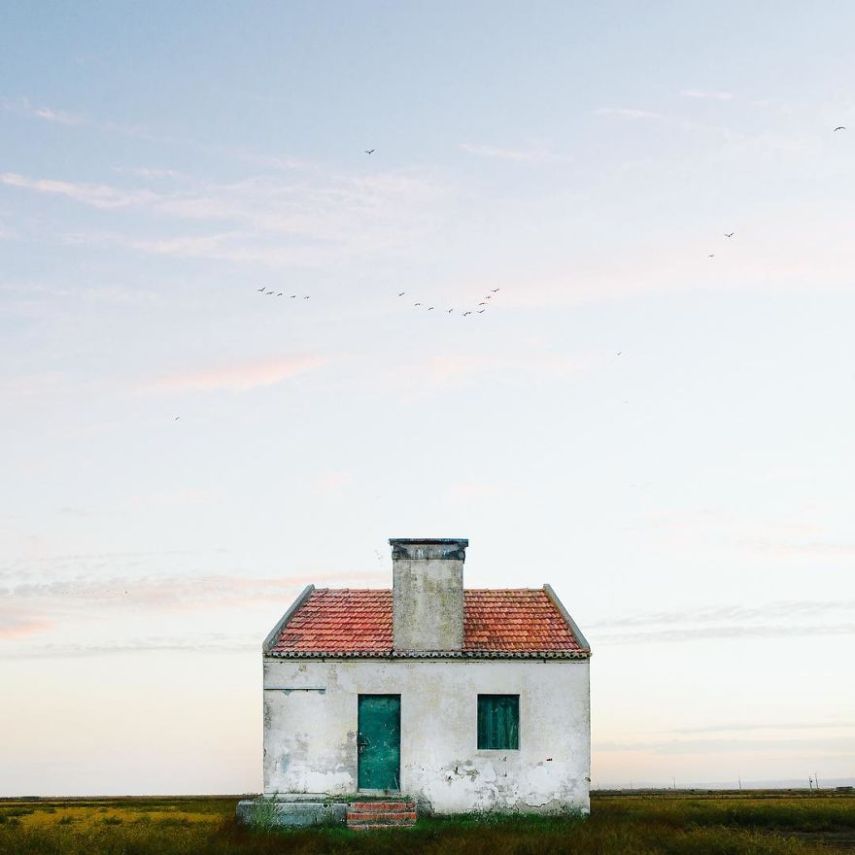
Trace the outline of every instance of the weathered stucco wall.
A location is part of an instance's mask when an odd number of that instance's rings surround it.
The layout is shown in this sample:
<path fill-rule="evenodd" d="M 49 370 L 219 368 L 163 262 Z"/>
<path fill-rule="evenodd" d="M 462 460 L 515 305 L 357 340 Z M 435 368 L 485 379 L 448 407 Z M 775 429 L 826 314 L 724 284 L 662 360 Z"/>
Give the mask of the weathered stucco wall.
<path fill-rule="evenodd" d="M 357 695 L 387 693 L 401 695 L 401 790 L 419 801 L 421 810 L 448 813 L 494 809 L 551 812 L 589 808 L 590 747 L 589 665 L 587 660 L 284 660 L 264 659 L 264 786 L 266 794 L 296 792 L 345 794 L 357 792 Z M 478 694 L 520 694 L 520 746 L 518 750 L 477 750 L 477 698 Z"/>

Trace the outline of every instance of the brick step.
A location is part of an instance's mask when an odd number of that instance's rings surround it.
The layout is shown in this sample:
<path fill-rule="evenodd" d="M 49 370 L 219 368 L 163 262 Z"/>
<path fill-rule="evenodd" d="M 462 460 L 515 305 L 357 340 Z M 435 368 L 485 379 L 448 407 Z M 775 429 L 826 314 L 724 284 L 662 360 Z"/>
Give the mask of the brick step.
<path fill-rule="evenodd" d="M 390 821 L 410 821 L 415 822 L 417 816 L 415 811 L 385 812 L 349 812 L 347 814 L 347 821 L 349 824 L 356 823 Z"/>
<path fill-rule="evenodd" d="M 381 823 L 347 826 L 351 830 L 356 831 L 379 830 L 383 829 L 390 830 L 398 828 L 408 828 L 413 826 L 415 822 L 405 822 L 407 823 L 385 824 L 379 824 Z"/>
<path fill-rule="evenodd" d="M 416 824 L 417 814 L 415 802 L 408 799 L 352 802 L 347 806 L 346 819 L 348 828 L 355 830 L 367 830 L 411 827 Z"/>
<path fill-rule="evenodd" d="M 368 812 L 373 811 L 389 812 L 396 811 L 405 811 L 409 812 L 415 810 L 415 803 L 410 800 L 390 800 L 386 801 L 365 801 L 353 802 L 348 805 L 348 811 Z"/>

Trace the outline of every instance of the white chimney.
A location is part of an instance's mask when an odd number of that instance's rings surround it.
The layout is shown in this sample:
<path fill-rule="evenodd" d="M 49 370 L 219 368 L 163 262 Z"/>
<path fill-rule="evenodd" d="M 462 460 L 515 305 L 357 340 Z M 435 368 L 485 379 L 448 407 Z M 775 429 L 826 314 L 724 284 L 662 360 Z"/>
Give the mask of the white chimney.
<path fill-rule="evenodd" d="M 461 650 L 463 646 L 464 634 L 464 611 L 463 568 L 468 540 L 454 538 L 432 539 L 410 539 L 397 538 L 391 539 L 393 566 L 393 645 L 396 650 L 431 651 Z"/>

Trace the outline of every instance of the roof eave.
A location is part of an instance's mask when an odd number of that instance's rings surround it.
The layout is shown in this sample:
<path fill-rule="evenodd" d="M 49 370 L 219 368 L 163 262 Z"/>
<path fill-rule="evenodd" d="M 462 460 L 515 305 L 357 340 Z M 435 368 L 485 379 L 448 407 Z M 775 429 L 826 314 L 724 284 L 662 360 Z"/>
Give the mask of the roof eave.
<path fill-rule="evenodd" d="M 275 643 L 284 627 L 293 615 L 303 604 L 310 595 L 315 589 L 314 584 L 309 584 L 302 591 L 266 637 L 262 645 L 262 651 L 264 655 L 271 655 L 270 650 Z"/>
<path fill-rule="evenodd" d="M 452 659 L 519 659 L 584 660 L 589 658 L 591 652 L 587 650 L 521 651 L 498 650 L 494 651 L 396 651 L 392 650 L 370 651 L 295 651 L 265 651 L 265 655 L 273 659 Z"/>
<path fill-rule="evenodd" d="M 544 584 L 542 588 L 562 616 L 585 654 L 591 656 L 591 649 L 589 643 L 580 629 L 562 603 L 553 589 L 550 584 Z"/>

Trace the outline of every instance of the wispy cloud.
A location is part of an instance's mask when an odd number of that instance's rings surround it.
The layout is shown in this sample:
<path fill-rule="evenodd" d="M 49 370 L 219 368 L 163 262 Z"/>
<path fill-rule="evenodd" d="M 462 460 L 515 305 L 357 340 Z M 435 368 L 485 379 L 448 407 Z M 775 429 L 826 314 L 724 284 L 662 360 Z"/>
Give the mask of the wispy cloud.
<path fill-rule="evenodd" d="M 780 601 L 753 607 L 738 605 L 726 605 L 666 612 L 655 612 L 624 616 L 587 624 L 586 630 L 595 642 L 610 644 L 666 643 L 696 640 L 718 640 L 748 638 L 774 638 L 785 637 L 793 639 L 809 638 L 819 636 L 839 636 L 855 634 L 855 600 L 829 600 L 825 601 Z"/>
<path fill-rule="evenodd" d="M 479 144 L 461 143 L 459 148 L 468 153 L 480 157 L 530 163 L 542 163 L 565 159 L 554 154 L 547 148 L 542 146 L 521 148 L 510 148 Z"/>
<path fill-rule="evenodd" d="M 83 658 L 93 656 L 108 656 L 157 652 L 178 653 L 182 652 L 205 653 L 218 653 L 248 651 L 260 651 L 261 643 L 256 633 L 195 633 L 186 636 L 176 635 L 166 636 L 144 635 L 118 639 L 110 642 L 89 642 L 74 640 L 61 643 L 48 643 L 6 651 L 0 650 L 0 658 L 12 659 L 71 658 Z"/>
<path fill-rule="evenodd" d="M 14 99 L 0 97 L 0 109 L 9 112 L 20 114 L 50 122 L 70 126 L 83 124 L 86 120 L 83 116 L 46 106 L 35 105 L 26 97 Z"/>
<path fill-rule="evenodd" d="M 694 512 L 669 510 L 647 515 L 645 525 L 673 543 L 697 545 L 704 542 L 710 546 L 772 555 L 782 559 L 827 559 L 855 557 L 855 542 L 843 539 L 810 519 L 745 518 L 719 510 L 708 509 Z M 784 478 L 792 479 L 794 474 L 791 468 Z"/>
<path fill-rule="evenodd" d="M 105 576 L 58 578 L 3 584 L 0 573 L 0 641 L 10 642 L 0 649 L 0 657 L 53 656 L 71 656 L 148 650 L 241 649 L 260 646 L 259 629 L 252 630 L 247 613 L 270 615 L 271 604 L 280 603 L 282 611 L 307 583 L 366 586 L 387 579 L 386 567 L 365 571 L 321 571 L 282 577 L 246 577 L 223 574 L 202 576 L 194 575 Z M 222 613 L 233 616 L 228 625 L 235 630 L 241 626 L 252 631 L 240 634 L 205 633 L 213 625 L 219 625 Z M 140 629 L 152 623 L 152 615 L 157 615 L 157 628 L 175 627 L 175 636 L 136 636 Z M 92 616 L 97 615 L 97 624 L 93 625 Z"/>
<path fill-rule="evenodd" d="M 135 206 L 153 202 L 158 197 L 149 190 L 126 191 L 102 184 L 94 184 L 48 179 L 32 179 L 16 173 L 0 173 L 0 184 L 47 194 L 60 195 L 90 206 L 102 209 L 112 209 Z"/>
<path fill-rule="evenodd" d="M 173 392 L 180 391 L 246 391 L 254 388 L 273 385 L 328 363 L 330 358 L 318 355 L 298 355 L 254 361 L 221 367 L 170 373 L 144 384 L 143 389 Z"/>
<path fill-rule="evenodd" d="M 632 119 L 661 119 L 665 117 L 657 112 L 636 108 L 621 108 L 601 107 L 594 111 L 598 115 L 606 115 L 615 116 Z"/>
<path fill-rule="evenodd" d="M 6 615 L 0 614 L 0 640 L 16 640 L 45 632 L 53 627 L 53 622 L 49 620 L 16 616 L 12 614 Z"/>
<path fill-rule="evenodd" d="M 762 752 L 773 752 L 777 754 L 808 750 L 813 754 L 831 754 L 837 756 L 841 753 L 855 755 L 851 740 L 844 737 L 819 739 L 815 738 L 792 738 L 781 737 L 761 739 L 731 738 L 684 739 L 648 741 L 597 741 L 593 749 L 598 752 L 640 752 L 659 755 L 686 755 L 698 754 L 705 755 L 721 752 L 748 752 L 755 754 Z"/>
<path fill-rule="evenodd" d="M 778 722 L 746 723 L 720 723 L 697 727 L 673 728 L 667 732 L 682 734 L 722 733 L 741 732 L 772 731 L 815 730 L 839 729 L 850 730 L 855 729 L 855 721 L 847 720 L 839 720 L 837 721 L 815 721 L 811 722 L 803 721 L 794 722 L 790 721 Z"/>
<path fill-rule="evenodd" d="M 586 630 L 593 643 L 618 644 L 677 643 L 707 640 L 718 641 L 742 639 L 787 638 L 793 639 L 826 636 L 846 636 L 855 635 L 855 620 L 847 623 L 837 624 L 789 624 L 754 626 L 735 626 L 685 627 L 670 629 L 653 629 L 635 632 L 609 632 L 598 636 L 595 632 Z"/>
<path fill-rule="evenodd" d="M 295 266 L 311 267 L 327 262 L 335 255 L 332 249 L 315 242 L 289 244 L 280 240 L 265 238 L 249 231 L 229 231 L 202 235 L 182 235 L 170 237 L 143 238 L 120 233 L 98 232 L 81 232 L 67 233 L 60 238 L 67 245 L 88 246 L 100 245 L 117 247 L 150 255 L 213 261 L 224 261 L 238 264 L 247 263 L 260 264 L 272 268 L 281 268 Z M 336 252 L 344 251 L 338 246 Z"/>
<path fill-rule="evenodd" d="M 216 608 L 230 608 L 268 603 L 279 598 L 286 603 L 293 592 L 311 582 L 370 582 L 385 577 L 385 571 L 378 570 L 373 572 L 323 573 L 276 577 L 248 577 L 223 575 L 151 576 L 123 576 L 59 579 L 0 586 L 0 604 L 6 602 L 17 610 L 9 609 L 3 620 L 10 626 L 36 619 L 20 617 L 22 607 L 27 606 L 33 611 L 39 610 L 40 614 L 66 614 L 70 608 L 78 607 L 88 612 L 94 607 L 112 607 L 122 609 L 158 609 L 170 611 L 188 611 Z"/>
<path fill-rule="evenodd" d="M 708 244 L 696 241 L 675 249 L 673 244 L 653 243 L 620 257 L 604 257 L 571 263 L 565 270 L 538 278 L 526 278 L 523 272 L 497 277 L 496 282 L 502 286 L 502 305 L 511 308 L 573 307 L 587 304 L 637 299 L 650 294 L 686 293 L 708 290 L 718 294 L 754 290 L 802 290 L 849 291 L 855 278 L 855 243 L 846 240 L 841 224 L 829 223 L 823 233 L 806 235 L 800 239 L 796 228 L 783 223 L 778 242 L 758 242 L 748 250 L 739 249 L 714 270 L 707 260 Z M 722 272 L 725 263 L 727 267 L 726 276 Z M 852 229 L 848 221 L 844 229 Z"/>
<path fill-rule="evenodd" d="M 309 162 L 284 155 L 268 156 L 242 147 L 230 147 L 159 133 L 143 125 L 123 123 L 84 115 L 53 107 L 36 105 L 26 96 L 14 98 L 0 96 L 0 110 L 56 124 L 85 127 L 102 133 L 117 134 L 155 143 L 176 146 L 216 154 L 225 155 L 249 164 L 285 171 L 310 167 Z M 145 177 L 168 177 L 151 174 Z"/>
<path fill-rule="evenodd" d="M 726 91 L 708 91 L 691 89 L 681 90 L 680 95 L 687 98 L 713 100 L 718 101 L 731 101 L 734 97 L 733 93 Z"/>
<path fill-rule="evenodd" d="M 752 607 L 740 605 L 722 605 L 685 610 L 650 612 L 610 619 L 589 624 L 593 627 L 622 628 L 633 627 L 647 627 L 665 624 L 688 623 L 694 625 L 732 623 L 743 625 L 769 619 L 776 621 L 787 619 L 824 616 L 836 612 L 851 612 L 855 616 L 855 600 L 792 600 L 774 602 Z"/>
<path fill-rule="evenodd" d="M 178 178 L 185 177 L 184 173 L 178 171 L 173 169 L 153 167 L 113 167 L 112 170 L 118 174 L 124 174 L 131 175 L 142 178 L 150 178 L 154 179 L 167 178 Z"/>
<path fill-rule="evenodd" d="M 314 170 L 295 177 L 271 175 L 255 176 L 228 183 L 184 182 L 179 187 L 129 188 L 8 172 L 0 174 L 0 185 L 60 197 L 106 212 L 142 210 L 156 216 L 155 233 L 123 230 L 124 222 L 112 216 L 108 232 L 94 230 L 63 235 L 67 244 L 106 243 L 147 253 L 239 261 L 259 261 L 275 265 L 320 262 L 390 250 L 409 250 L 416 240 L 442 223 L 436 212 L 449 194 L 446 185 L 427 172 L 403 170 L 353 175 Z M 175 221 L 192 222 L 192 233 L 184 236 Z M 216 224 L 216 231 L 200 234 L 198 223 Z"/>

